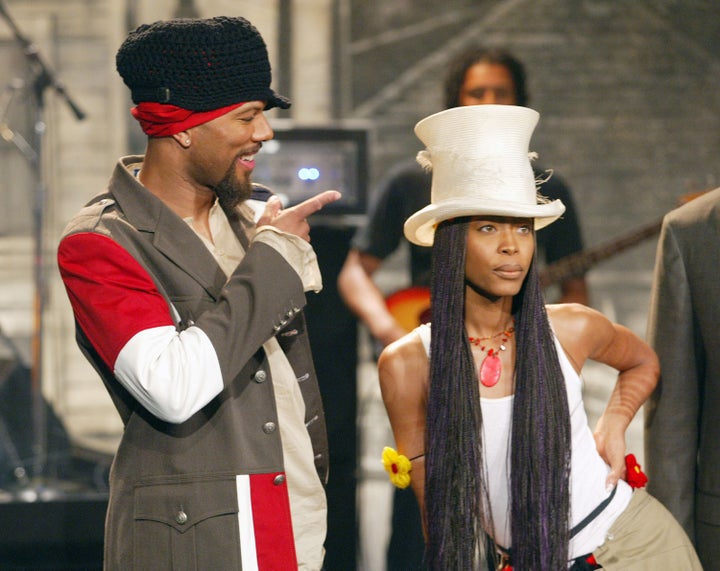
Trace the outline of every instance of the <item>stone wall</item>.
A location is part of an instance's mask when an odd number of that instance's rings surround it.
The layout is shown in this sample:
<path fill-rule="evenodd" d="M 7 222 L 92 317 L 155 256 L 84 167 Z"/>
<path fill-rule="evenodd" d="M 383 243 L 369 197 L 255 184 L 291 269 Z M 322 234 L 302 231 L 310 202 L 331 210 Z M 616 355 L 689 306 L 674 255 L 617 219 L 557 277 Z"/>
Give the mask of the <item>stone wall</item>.
<path fill-rule="evenodd" d="M 293 5 L 290 95 L 296 99 L 290 117 L 298 123 L 318 124 L 331 119 L 362 119 L 373 125 L 371 180 L 375 183 L 396 160 L 414 155 L 418 146 L 411 129 L 418 119 L 441 108 L 440 86 L 447 62 L 458 49 L 474 41 L 510 47 L 527 65 L 533 107 L 542 113 L 533 143 L 544 165 L 555 168 L 574 190 L 588 246 L 597 245 L 662 216 L 688 191 L 720 185 L 720 166 L 716 158 L 720 149 L 720 7 L 712 0 L 637 0 L 632 2 L 609 0 L 448 0 L 441 5 L 427 0 L 305 0 L 266 2 L 219 0 L 196 1 L 199 16 L 246 14 L 267 38 L 275 69 L 275 82 L 284 81 L 277 61 L 286 40 L 278 35 L 279 5 Z M 73 433 L 97 442 L 111 441 L 119 426 L 103 388 L 74 345 L 72 316 L 54 267 L 54 246 L 62 227 L 83 202 L 102 189 L 117 157 L 127 152 L 133 125 L 128 119 L 129 98 L 114 69 L 114 54 L 129 24 L 171 16 L 179 3 L 174 0 L 6 0 L 5 4 L 22 29 L 39 41 L 42 51 L 86 117 L 80 122 L 57 93 L 48 92 L 44 163 L 47 190 L 43 241 L 48 281 L 44 333 L 45 391 L 71 425 Z M 643 333 L 655 241 L 649 240 L 599 265 L 590 275 L 594 305 Z M 22 273 L 26 287 L 0 301 L 0 324 L 10 317 L 12 332 L 27 354 L 32 328 L 32 248 L 27 238 L 32 229 L 21 198 L 11 204 L 25 218 Z M 28 174 L 17 174 L 23 159 L 8 160 L 7 147 L 2 147 L 3 183 L 31 186 Z M 22 66 L 23 56 L 16 56 L 0 80 L 7 83 Z M 5 50 L 12 39 L 0 21 L 0 39 Z M 330 100 L 330 94 L 342 99 L 342 105 Z M 0 239 L 9 232 L 0 228 Z"/>
<path fill-rule="evenodd" d="M 354 103 L 347 113 L 372 118 L 377 127 L 374 174 L 377 179 L 398 159 L 413 155 L 419 146 L 411 131 L 415 121 L 442 108 L 441 85 L 448 62 L 459 49 L 473 43 L 506 46 L 526 64 L 532 106 L 542 113 L 532 144 L 544 166 L 555 168 L 574 189 L 588 245 L 594 245 L 663 215 L 687 192 L 720 185 L 720 167 L 716 158 L 720 145 L 720 41 L 720 5 L 712 0 L 619 2 L 611 0 L 534 0 L 482 1 L 448 0 L 440 12 L 435 4 L 421 1 L 392 3 L 357 0 L 353 25 L 352 54 Z M 653 262 L 654 244 L 648 244 L 609 261 L 603 268 L 626 271 L 650 270 Z"/>

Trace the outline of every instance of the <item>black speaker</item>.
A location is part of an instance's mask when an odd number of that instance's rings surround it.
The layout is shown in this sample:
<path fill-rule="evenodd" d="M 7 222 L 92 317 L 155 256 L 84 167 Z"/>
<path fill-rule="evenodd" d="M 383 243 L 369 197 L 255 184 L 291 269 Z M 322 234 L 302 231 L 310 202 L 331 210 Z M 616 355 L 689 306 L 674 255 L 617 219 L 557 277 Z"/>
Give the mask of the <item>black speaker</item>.
<path fill-rule="evenodd" d="M 31 383 L 31 369 L 16 358 L 0 359 L 0 488 L 11 489 L 17 485 L 23 485 L 41 460 L 49 475 L 60 478 L 70 467 L 70 439 L 64 426 L 52 408 L 44 398 L 37 404 L 44 420 L 44 434 L 42 439 L 36 437 L 33 419 L 35 410 L 34 398 Z M 44 450 L 38 450 L 37 442 L 45 442 Z"/>
<path fill-rule="evenodd" d="M 0 521 L 7 523 L 0 534 L 0 569 L 11 571 L 40 570 L 70 571 L 102 569 L 104 517 L 107 506 L 107 493 L 82 491 L 91 488 L 81 483 L 79 461 L 73 459 L 69 435 L 61 421 L 44 397 L 36 403 L 31 384 L 31 370 L 18 358 L 0 359 Z M 42 414 L 43 439 L 36 438 L 34 416 L 37 412 Z M 83 465 L 82 476 L 91 470 Z M 38 499 L 32 499 L 35 492 Z"/>

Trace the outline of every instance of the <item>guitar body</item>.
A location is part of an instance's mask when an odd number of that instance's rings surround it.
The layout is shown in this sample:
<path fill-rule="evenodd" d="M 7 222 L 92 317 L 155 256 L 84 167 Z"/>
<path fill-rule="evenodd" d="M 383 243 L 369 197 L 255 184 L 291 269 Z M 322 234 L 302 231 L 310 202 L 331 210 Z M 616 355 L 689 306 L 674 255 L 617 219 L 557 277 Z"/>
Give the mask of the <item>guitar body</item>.
<path fill-rule="evenodd" d="M 409 332 L 421 324 L 430 322 L 430 288 L 419 286 L 414 286 L 400 290 L 390 295 L 386 299 L 386 303 L 388 310 L 402 328 Z"/>

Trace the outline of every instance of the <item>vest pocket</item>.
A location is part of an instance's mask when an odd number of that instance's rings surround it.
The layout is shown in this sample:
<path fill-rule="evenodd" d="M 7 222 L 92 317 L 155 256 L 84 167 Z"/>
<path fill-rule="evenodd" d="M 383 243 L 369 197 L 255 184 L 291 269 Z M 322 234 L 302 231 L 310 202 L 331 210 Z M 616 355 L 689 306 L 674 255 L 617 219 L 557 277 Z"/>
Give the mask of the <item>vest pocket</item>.
<path fill-rule="evenodd" d="M 222 478 L 184 476 L 153 479 L 152 483 L 141 483 L 136 486 L 134 494 L 134 569 L 182 569 L 195 570 L 210 569 L 217 570 L 241 568 L 238 523 L 238 507 L 237 490 L 234 477 Z"/>

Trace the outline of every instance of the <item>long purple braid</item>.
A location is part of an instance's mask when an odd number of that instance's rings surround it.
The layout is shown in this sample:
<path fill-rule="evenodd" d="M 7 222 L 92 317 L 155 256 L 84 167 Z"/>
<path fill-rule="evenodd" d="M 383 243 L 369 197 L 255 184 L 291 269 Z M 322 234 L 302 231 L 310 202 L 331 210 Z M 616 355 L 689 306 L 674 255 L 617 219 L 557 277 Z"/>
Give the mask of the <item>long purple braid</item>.
<path fill-rule="evenodd" d="M 513 564 L 516 569 L 537 569 L 558 570 L 567 568 L 569 533 L 569 489 L 571 438 L 569 414 L 565 384 L 543 300 L 535 261 L 520 292 L 521 302 L 516 322 L 516 378 L 513 414 L 511 458 L 511 510 L 513 546 Z"/>
<path fill-rule="evenodd" d="M 464 323 L 464 280 L 466 223 L 444 222 L 436 231 L 433 250 L 431 299 L 432 317 L 429 391 L 426 424 L 426 464 L 425 497 L 428 539 L 426 558 L 429 570 L 476 569 L 479 546 L 484 543 L 481 496 L 484 488 L 482 463 L 481 420 L 479 393 L 470 346 L 466 339 Z"/>

